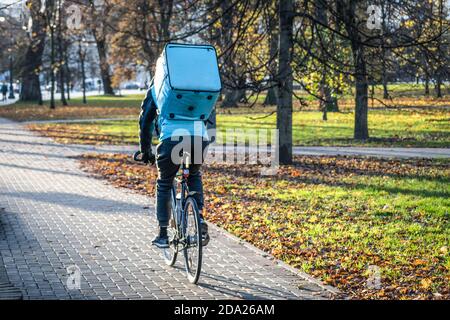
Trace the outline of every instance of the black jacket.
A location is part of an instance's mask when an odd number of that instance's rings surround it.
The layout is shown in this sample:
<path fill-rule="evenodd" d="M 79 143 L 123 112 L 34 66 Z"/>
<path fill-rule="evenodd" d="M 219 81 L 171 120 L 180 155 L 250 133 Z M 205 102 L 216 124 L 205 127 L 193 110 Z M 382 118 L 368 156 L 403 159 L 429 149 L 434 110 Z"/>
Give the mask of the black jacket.
<path fill-rule="evenodd" d="M 141 105 L 141 111 L 139 119 L 139 123 L 140 131 L 139 129 L 140 147 L 140 151 L 143 153 L 151 153 L 151 149 L 152 135 L 153 131 L 156 127 L 157 112 L 157 108 L 152 96 L 151 89 L 154 83 L 152 82 L 144 100 Z"/>

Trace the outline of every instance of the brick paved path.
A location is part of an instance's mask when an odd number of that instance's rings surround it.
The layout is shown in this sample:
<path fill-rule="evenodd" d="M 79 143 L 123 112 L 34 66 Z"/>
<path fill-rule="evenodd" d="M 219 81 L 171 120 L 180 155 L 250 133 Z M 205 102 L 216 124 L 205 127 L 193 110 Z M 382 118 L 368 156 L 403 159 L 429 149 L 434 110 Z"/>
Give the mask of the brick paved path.
<path fill-rule="evenodd" d="M 250 246 L 242 243 L 217 228 L 212 228 L 212 241 L 205 251 L 204 267 L 199 286 L 191 285 L 187 282 L 182 263 L 178 262 L 175 268 L 166 267 L 159 252 L 149 244 L 155 230 L 152 199 L 113 187 L 100 180 L 93 179 L 79 169 L 76 160 L 67 157 L 77 155 L 78 150 L 56 144 L 49 139 L 36 136 L 19 125 L 0 118 L 0 209 L 0 253 L 10 282 L 21 291 L 24 299 L 56 298 L 77 299 L 145 298 L 150 299 L 266 299 L 313 299 L 330 297 L 330 292 L 306 276 L 291 270 L 273 259 L 269 259 Z M 69 290 L 67 267 L 76 266 L 81 270 L 81 290 Z"/>

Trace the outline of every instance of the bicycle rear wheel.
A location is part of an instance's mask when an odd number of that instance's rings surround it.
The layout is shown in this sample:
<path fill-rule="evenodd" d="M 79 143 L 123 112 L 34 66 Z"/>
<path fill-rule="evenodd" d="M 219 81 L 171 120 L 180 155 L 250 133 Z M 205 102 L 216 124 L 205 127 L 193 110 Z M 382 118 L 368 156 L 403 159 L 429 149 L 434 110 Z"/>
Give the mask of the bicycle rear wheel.
<path fill-rule="evenodd" d="M 172 195 L 171 208 L 170 213 L 170 217 L 169 225 L 167 230 L 169 239 L 169 248 L 163 249 L 163 254 L 165 263 L 169 266 L 173 266 L 177 260 L 178 250 L 178 240 L 177 231 L 176 216 L 176 212 L 175 199 L 173 199 L 173 193 Z"/>
<path fill-rule="evenodd" d="M 193 284 L 197 283 L 200 277 L 202 260 L 202 237 L 200 227 L 200 216 L 197 204 L 194 198 L 188 197 L 186 201 L 184 214 L 183 225 L 184 237 L 186 242 L 184 248 L 185 266 L 189 282 Z"/>

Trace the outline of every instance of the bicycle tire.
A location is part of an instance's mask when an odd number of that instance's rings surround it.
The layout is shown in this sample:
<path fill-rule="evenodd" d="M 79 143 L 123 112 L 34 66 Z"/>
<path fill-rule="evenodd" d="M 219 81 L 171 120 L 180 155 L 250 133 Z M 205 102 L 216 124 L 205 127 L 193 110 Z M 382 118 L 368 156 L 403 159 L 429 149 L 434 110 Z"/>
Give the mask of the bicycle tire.
<path fill-rule="evenodd" d="M 186 244 L 183 249 L 185 261 L 185 267 L 187 275 L 189 282 L 193 284 L 197 284 L 200 276 L 202 264 L 202 236 L 200 228 L 200 215 L 196 200 L 192 197 L 188 197 L 186 200 L 184 209 L 183 230 L 184 236 L 187 243 Z M 189 218 L 191 218 L 196 232 L 192 235 L 188 233 L 187 229 L 189 221 Z M 195 262 L 195 268 L 193 267 Z M 194 257 L 194 252 L 196 254 Z"/>

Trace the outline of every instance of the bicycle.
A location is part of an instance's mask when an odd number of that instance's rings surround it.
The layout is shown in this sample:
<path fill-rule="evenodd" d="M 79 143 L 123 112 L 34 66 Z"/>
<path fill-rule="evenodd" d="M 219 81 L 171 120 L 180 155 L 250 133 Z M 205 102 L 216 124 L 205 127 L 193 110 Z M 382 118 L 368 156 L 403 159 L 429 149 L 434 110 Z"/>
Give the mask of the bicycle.
<path fill-rule="evenodd" d="M 201 273 L 202 257 L 202 251 L 203 247 L 200 220 L 200 214 L 195 196 L 195 192 L 190 192 L 187 184 L 187 180 L 189 176 L 190 154 L 184 151 L 182 154 L 182 163 L 179 171 L 176 176 L 171 192 L 171 201 L 170 218 L 168 230 L 169 242 L 169 248 L 163 250 L 163 256 L 166 264 L 170 266 L 174 266 L 177 260 L 178 254 L 182 251 L 184 256 L 186 273 L 190 283 L 197 284 Z M 138 152 L 134 156 L 134 161 L 142 161 L 138 156 L 142 154 Z"/>

